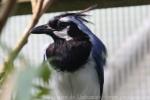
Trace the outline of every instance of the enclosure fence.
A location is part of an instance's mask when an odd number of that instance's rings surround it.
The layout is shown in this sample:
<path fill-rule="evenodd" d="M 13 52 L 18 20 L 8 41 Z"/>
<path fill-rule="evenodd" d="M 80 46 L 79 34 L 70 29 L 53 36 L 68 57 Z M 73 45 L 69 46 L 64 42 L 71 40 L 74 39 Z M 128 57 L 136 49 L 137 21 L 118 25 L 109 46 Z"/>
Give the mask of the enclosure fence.
<path fill-rule="evenodd" d="M 118 8 L 100 9 L 95 10 L 90 12 L 91 17 L 86 18 L 95 24 L 88 24 L 91 30 L 103 41 L 107 48 L 108 52 L 108 57 L 107 64 L 105 68 L 105 78 L 104 93 L 103 100 L 150 100 L 150 6 L 149 5 L 145 6 L 123 7 Z M 31 35 L 29 39 L 28 44 L 23 48 L 22 53 L 25 57 L 29 59 L 30 63 L 37 64 L 37 65 L 43 62 L 43 55 L 44 45 L 48 44 L 53 40 L 45 35 Z M 4 30 L 3 29 L 3 33 L 1 40 L 9 46 L 12 47 L 16 42 L 24 29 L 25 26 L 31 15 L 23 15 L 21 16 L 15 16 L 10 18 Z M 57 15 L 62 12 L 57 13 L 45 14 L 40 21 L 39 24 L 47 23 L 47 21 L 55 15 Z M 2 62 L 4 56 L 8 53 L 0 49 L 0 62 Z M 16 65 L 20 63 L 16 61 Z"/>

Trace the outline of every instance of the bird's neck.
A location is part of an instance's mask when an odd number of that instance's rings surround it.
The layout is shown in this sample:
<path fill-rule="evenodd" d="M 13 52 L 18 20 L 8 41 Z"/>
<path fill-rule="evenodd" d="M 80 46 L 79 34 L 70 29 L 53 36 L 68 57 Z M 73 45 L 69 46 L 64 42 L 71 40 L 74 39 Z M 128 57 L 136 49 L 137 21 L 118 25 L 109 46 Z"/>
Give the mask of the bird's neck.
<path fill-rule="evenodd" d="M 54 34 L 48 34 L 46 35 L 50 35 L 54 41 L 54 43 L 60 43 L 65 41 L 65 39 L 59 37 Z"/>
<path fill-rule="evenodd" d="M 79 36 L 81 37 L 76 37 L 72 39 L 75 41 L 89 41 L 90 40 L 88 36 Z"/>

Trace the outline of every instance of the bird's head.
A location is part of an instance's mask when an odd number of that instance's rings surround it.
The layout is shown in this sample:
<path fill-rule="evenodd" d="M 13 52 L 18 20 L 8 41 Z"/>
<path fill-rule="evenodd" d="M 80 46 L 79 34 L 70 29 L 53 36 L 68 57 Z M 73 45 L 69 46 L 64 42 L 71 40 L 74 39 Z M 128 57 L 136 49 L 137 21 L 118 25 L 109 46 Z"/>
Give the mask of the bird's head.
<path fill-rule="evenodd" d="M 95 4 L 94 6 L 92 6 L 86 9 L 76 13 L 68 13 L 62 14 L 58 16 L 56 16 L 49 20 L 48 23 L 43 25 L 39 26 L 36 27 L 31 30 L 31 33 L 36 34 L 46 34 L 51 36 L 54 40 L 59 39 L 63 39 L 84 38 L 88 38 L 88 35 L 83 31 L 84 29 L 84 22 L 89 22 L 83 17 L 87 16 L 87 15 L 83 13 L 91 10 L 95 8 Z"/>

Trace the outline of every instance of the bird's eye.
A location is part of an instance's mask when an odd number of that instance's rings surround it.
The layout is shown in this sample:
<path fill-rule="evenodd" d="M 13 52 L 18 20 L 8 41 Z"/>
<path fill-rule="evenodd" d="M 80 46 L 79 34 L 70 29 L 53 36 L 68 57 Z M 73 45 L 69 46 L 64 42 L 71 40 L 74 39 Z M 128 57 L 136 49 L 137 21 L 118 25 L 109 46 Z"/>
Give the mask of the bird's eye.
<path fill-rule="evenodd" d="M 69 25 L 65 22 L 58 22 L 57 24 L 59 29 L 63 29 L 67 27 L 65 26 Z"/>
<path fill-rule="evenodd" d="M 53 21 L 49 21 L 48 25 L 53 28 L 56 29 L 57 27 L 58 20 L 51 20 Z"/>

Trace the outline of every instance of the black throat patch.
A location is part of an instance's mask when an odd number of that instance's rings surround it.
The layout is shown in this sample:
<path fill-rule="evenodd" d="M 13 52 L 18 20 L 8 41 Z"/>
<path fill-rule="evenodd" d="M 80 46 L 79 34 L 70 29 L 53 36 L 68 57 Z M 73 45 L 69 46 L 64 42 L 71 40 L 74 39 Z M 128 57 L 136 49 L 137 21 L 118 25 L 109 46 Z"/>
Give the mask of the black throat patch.
<path fill-rule="evenodd" d="M 59 71 L 62 71 L 73 72 L 80 68 L 85 64 L 89 57 L 92 46 L 91 42 L 88 40 L 77 40 L 61 41 L 62 40 L 55 42 L 52 44 L 50 44 L 46 51 L 46 55 L 48 60 L 49 60 L 50 66 L 51 64 L 53 68 Z"/>

